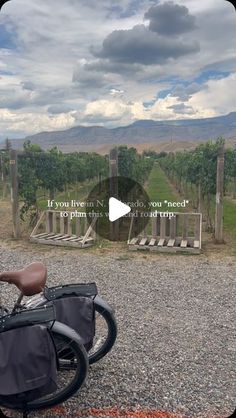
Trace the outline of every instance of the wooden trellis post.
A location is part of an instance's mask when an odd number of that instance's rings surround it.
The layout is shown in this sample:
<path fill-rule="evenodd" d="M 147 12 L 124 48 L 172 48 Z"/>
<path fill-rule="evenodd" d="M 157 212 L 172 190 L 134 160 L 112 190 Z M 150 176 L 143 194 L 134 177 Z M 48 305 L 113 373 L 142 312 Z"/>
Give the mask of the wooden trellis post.
<path fill-rule="evenodd" d="M 110 197 L 118 198 L 118 177 L 117 179 L 118 173 L 118 150 L 119 149 L 115 148 L 110 151 L 109 160 L 109 168 L 110 188 Z M 110 237 L 113 241 L 118 239 L 119 231 L 119 220 L 110 223 Z"/>
<path fill-rule="evenodd" d="M 224 184 L 224 146 L 221 146 L 218 152 L 217 163 L 217 174 L 216 195 L 216 203 L 215 224 L 215 241 L 218 243 L 222 243 L 224 242 L 223 237 L 223 206 Z"/>

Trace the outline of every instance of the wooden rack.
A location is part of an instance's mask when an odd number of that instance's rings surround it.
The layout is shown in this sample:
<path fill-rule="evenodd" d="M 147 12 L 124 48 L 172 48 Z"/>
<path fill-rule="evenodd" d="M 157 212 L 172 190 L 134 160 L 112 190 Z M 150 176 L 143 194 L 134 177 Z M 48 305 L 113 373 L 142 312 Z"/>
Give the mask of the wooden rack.
<path fill-rule="evenodd" d="M 80 247 L 81 248 L 88 247 L 94 244 L 96 239 L 96 224 L 97 218 L 94 218 L 89 226 L 88 224 L 86 216 L 83 216 L 70 219 L 70 211 L 68 217 L 61 217 L 61 211 L 46 210 L 48 211 L 43 211 L 35 227 L 30 236 L 30 241 L 42 244 L 62 246 Z"/>
<path fill-rule="evenodd" d="M 136 237 L 135 234 L 135 218 L 131 219 L 128 244 L 130 250 L 145 250 L 165 252 L 172 252 L 185 251 L 199 254 L 201 250 L 202 220 L 202 213 L 174 213 L 174 217 L 170 218 L 166 217 L 161 217 L 160 212 L 156 212 L 155 217 L 150 217 L 151 221 L 144 229 L 142 233 Z"/>

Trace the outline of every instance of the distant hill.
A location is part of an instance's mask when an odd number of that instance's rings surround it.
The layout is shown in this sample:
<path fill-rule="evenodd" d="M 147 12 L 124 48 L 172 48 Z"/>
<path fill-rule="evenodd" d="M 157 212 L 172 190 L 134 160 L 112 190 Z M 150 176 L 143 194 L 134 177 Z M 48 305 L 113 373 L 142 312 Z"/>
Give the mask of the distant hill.
<path fill-rule="evenodd" d="M 144 142 L 154 149 L 159 148 L 160 143 L 176 144 L 181 141 L 184 144 L 191 143 L 191 148 L 196 141 L 204 141 L 222 136 L 226 139 L 236 140 L 236 111 L 227 115 L 213 118 L 164 121 L 141 120 L 127 126 L 110 129 L 98 126 L 84 127 L 86 126 L 77 126 L 64 131 L 42 132 L 23 139 L 18 139 L 12 140 L 13 147 L 21 150 L 24 140 L 29 139 L 33 143 L 37 143 L 44 149 L 52 148 L 54 146 L 58 146 L 63 152 L 78 151 L 97 151 L 106 152 L 113 144 L 126 144 L 130 146 L 135 145 L 140 148 Z M 180 148 L 177 144 L 176 149 Z"/>

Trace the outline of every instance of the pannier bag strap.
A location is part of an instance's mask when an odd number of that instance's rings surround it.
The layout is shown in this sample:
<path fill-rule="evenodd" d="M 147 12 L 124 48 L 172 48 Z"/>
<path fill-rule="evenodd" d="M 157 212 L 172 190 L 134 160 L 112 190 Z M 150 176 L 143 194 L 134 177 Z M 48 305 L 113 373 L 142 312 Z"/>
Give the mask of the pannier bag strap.
<path fill-rule="evenodd" d="M 6 331 L 10 329 L 16 328 L 24 326 L 40 324 L 50 322 L 55 322 L 56 318 L 55 308 L 54 308 L 53 304 L 49 304 L 42 307 L 33 309 L 25 310 L 12 314 L 7 315 L 0 317 L 0 333 Z"/>
<path fill-rule="evenodd" d="M 44 289 L 44 296 L 48 301 L 52 301 L 61 297 L 70 296 L 76 296 L 95 297 L 98 293 L 96 283 L 88 283 L 82 284 L 78 283 L 80 284 L 72 284 L 47 288 L 46 286 Z"/>

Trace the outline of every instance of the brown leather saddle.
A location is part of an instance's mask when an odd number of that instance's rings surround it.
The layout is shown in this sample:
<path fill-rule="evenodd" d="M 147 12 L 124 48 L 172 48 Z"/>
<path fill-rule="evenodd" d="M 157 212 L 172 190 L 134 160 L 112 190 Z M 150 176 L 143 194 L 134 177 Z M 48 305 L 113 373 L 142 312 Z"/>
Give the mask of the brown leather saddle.
<path fill-rule="evenodd" d="M 14 284 L 25 296 L 32 296 L 37 294 L 41 292 L 45 286 L 47 277 L 47 268 L 42 263 L 38 262 L 33 262 L 24 268 L 20 270 L 16 271 L 7 271 L 0 273 L 0 281 L 7 282 L 10 284 Z"/>

